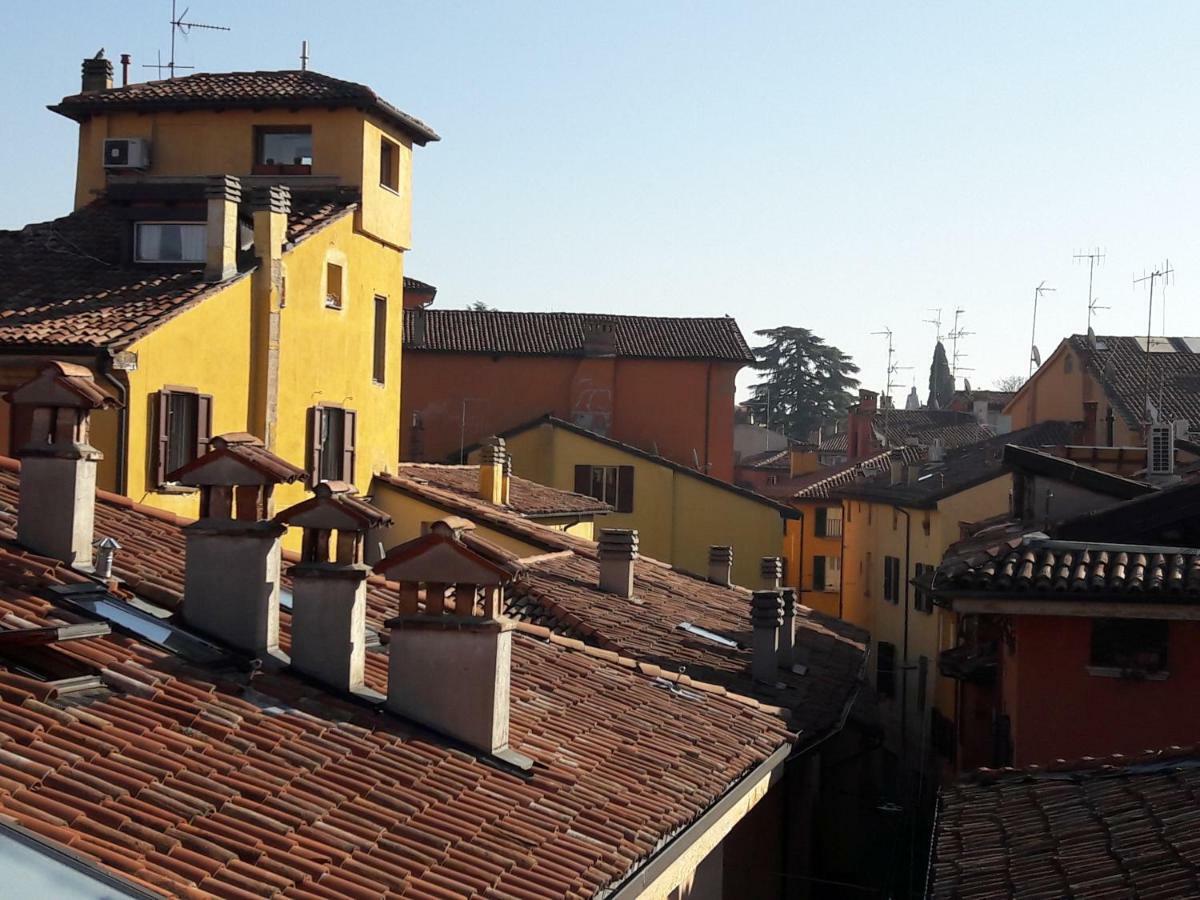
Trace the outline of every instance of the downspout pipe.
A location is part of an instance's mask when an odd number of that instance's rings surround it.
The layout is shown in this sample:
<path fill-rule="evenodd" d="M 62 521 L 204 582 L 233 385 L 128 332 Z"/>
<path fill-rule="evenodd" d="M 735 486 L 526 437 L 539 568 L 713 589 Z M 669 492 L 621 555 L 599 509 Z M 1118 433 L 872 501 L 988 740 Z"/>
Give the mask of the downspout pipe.
<path fill-rule="evenodd" d="M 128 463 L 129 393 L 127 385 L 118 377 L 113 367 L 113 351 L 106 350 L 98 354 L 97 370 L 108 384 L 112 386 L 118 396 L 116 446 L 116 472 L 115 493 L 123 495 L 127 493 Z"/>

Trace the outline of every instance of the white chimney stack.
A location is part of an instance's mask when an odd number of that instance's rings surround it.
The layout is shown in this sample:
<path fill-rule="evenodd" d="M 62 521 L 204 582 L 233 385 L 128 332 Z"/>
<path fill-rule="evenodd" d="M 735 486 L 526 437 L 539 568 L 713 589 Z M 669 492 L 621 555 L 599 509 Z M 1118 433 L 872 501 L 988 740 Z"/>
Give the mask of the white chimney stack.
<path fill-rule="evenodd" d="M 599 573 L 599 588 L 604 591 L 627 599 L 633 596 L 634 580 L 634 566 L 638 556 L 639 539 L 637 530 L 621 529 L 601 529 L 598 551 Z"/>
<path fill-rule="evenodd" d="M 206 281 L 215 282 L 227 280 L 237 274 L 238 230 L 238 205 L 241 200 L 241 183 L 237 177 L 230 175 L 211 176 L 205 185 L 205 196 L 207 203 L 206 228 L 206 263 L 203 276 Z"/>

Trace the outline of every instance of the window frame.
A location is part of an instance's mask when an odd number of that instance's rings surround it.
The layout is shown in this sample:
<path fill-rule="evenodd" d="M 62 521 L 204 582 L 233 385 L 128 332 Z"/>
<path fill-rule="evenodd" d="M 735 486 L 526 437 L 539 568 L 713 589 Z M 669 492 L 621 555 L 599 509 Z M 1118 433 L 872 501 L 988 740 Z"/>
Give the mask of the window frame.
<path fill-rule="evenodd" d="M 635 469 L 632 465 L 604 465 L 576 464 L 575 469 L 575 492 L 611 505 L 615 513 L 630 514 L 634 512 Z M 602 494 L 597 494 L 593 487 L 596 475 L 594 470 L 604 470 Z M 610 470 L 613 476 L 613 498 L 609 499 L 608 477 Z"/>
<path fill-rule="evenodd" d="M 320 403 L 308 410 L 308 461 L 307 472 L 310 489 L 324 481 L 342 481 L 354 484 L 356 461 L 357 411 L 335 403 Z M 329 452 L 323 437 L 328 431 L 325 422 L 335 411 L 340 425 L 341 437 L 337 452 L 340 462 L 336 469 L 337 478 L 324 478 L 325 466 Z"/>
<path fill-rule="evenodd" d="M 884 562 L 883 600 L 898 606 L 900 598 L 900 561 L 899 557 L 884 555 Z"/>
<path fill-rule="evenodd" d="M 159 490 L 178 488 L 178 484 L 167 480 L 167 476 L 181 466 L 203 455 L 209 448 L 212 436 L 213 395 L 202 393 L 193 387 L 170 385 L 163 385 L 154 396 L 155 444 L 153 458 L 153 482 Z M 193 398 L 195 403 L 193 431 L 194 441 L 192 452 L 184 462 L 172 466 L 171 400 L 182 396 Z"/>
<path fill-rule="evenodd" d="M 913 597 L 913 610 L 927 614 L 932 614 L 933 610 L 932 596 L 929 592 L 914 586 Z M 937 566 L 920 563 L 914 563 L 913 579 L 919 579 L 925 572 L 936 569 Z"/>
<path fill-rule="evenodd" d="M 1089 642 L 1088 670 L 1091 674 L 1133 677 L 1164 678 L 1169 671 L 1170 647 L 1170 622 L 1164 619 L 1092 618 Z M 1146 653 L 1158 653 L 1158 660 L 1121 659 L 1122 653 Z M 1101 641 L 1110 642 L 1119 637 L 1130 643 L 1124 647 L 1108 647 L 1100 651 L 1096 644 Z M 1145 650 L 1147 643 L 1156 643 L 1160 646 Z M 1109 631 L 1113 633 L 1099 636 L 1098 631 Z M 1138 641 L 1149 636 L 1151 641 Z M 1151 630 L 1161 634 L 1150 635 Z"/>
<path fill-rule="evenodd" d="M 374 384 L 378 386 L 385 386 L 387 374 L 387 342 L 388 296 L 375 293 L 373 310 L 374 318 L 372 365 L 372 379 Z"/>
<path fill-rule="evenodd" d="M 345 274 L 346 268 L 343 263 L 330 260 L 325 261 L 325 279 L 324 304 L 325 308 L 333 310 L 345 310 Z M 334 269 L 337 273 L 337 293 L 332 293 L 330 289 L 333 282 Z"/>
<path fill-rule="evenodd" d="M 144 265 L 183 265 L 192 266 L 205 263 L 207 256 L 207 225 L 205 221 L 172 219 L 168 220 L 147 219 L 134 221 L 132 256 L 134 264 Z M 205 239 L 201 243 L 204 249 L 197 258 L 182 258 L 177 260 L 145 257 L 141 253 L 142 242 L 141 237 L 141 229 L 145 226 L 163 226 L 166 225 L 189 226 L 199 229 Z"/>
<path fill-rule="evenodd" d="M 400 191 L 400 145 L 381 133 L 380 138 L 380 187 L 399 195 Z M 389 162 L 385 173 L 385 149 L 389 155 Z"/>
<path fill-rule="evenodd" d="M 312 125 L 254 125 L 253 130 L 253 140 L 252 175 L 311 175 L 315 159 L 315 148 L 311 148 L 313 131 Z M 312 152 L 309 163 L 265 163 L 264 144 L 264 137 L 273 134 L 308 134 L 310 139 L 310 148 Z"/>

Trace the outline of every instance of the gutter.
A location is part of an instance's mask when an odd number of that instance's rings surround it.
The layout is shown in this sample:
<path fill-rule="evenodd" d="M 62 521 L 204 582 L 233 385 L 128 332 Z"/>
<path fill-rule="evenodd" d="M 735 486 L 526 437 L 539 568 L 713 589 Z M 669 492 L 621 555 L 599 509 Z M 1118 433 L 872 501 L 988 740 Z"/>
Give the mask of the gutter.
<path fill-rule="evenodd" d="M 638 897 L 688 851 L 727 813 L 743 800 L 764 777 L 770 781 L 768 787 L 773 786 L 783 777 L 783 769 L 793 750 L 791 743 L 779 747 L 767 759 L 752 770 L 687 828 L 673 838 L 644 864 L 629 875 L 609 893 L 603 895 L 614 900 L 631 900 Z"/>

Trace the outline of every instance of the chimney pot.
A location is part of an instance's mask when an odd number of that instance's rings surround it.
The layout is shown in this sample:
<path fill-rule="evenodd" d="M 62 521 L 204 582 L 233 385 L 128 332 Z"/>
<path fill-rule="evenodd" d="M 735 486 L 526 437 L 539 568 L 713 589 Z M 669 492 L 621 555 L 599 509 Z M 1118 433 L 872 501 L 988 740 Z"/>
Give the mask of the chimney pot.
<path fill-rule="evenodd" d="M 111 61 L 103 57 L 103 48 L 96 57 L 84 59 L 81 68 L 82 73 L 81 86 L 81 93 L 88 93 L 111 89 L 113 85 L 113 67 Z"/>
<path fill-rule="evenodd" d="M 796 590 L 792 588 L 785 588 L 782 592 L 782 622 L 778 642 L 778 665 L 783 668 L 789 669 L 795 661 L 795 621 L 797 613 L 797 599 Z"/>
<path fill-rule="evenodd" d="M 708 581 L 726 587 L 732 586 L 733 547 L 724 545 L 714 545 L 709 547 L 709 566 Z"/>
<path fill-rule="evenodd" d="M 634 565 L 638 555 L 639 538 L 637 530 L 623 529 L 601 529 L 598 550 L 599 572 L 599 589 L 627 599 L 633 596 L 634 580 Z"/>
<path fill-rule="evenodd" d="M 784 618 L 784 604 L 780 591 L 776 590 L 753 591 L 751 605 L 751 617 L 753 629 L 752 658 L 751 668 L 754 680 L 762 682 L 774 682 L 779 659 L 779 634 Z"/>
<path fill-rule="evenodd" d="M 782 558 L 774 556 L 761 557 L 760 566 L 760 575 L 765 589 L 772 590 L 779 590 L 783 577 L 783 562 Z"/>
<path fill-rule="evenodd" d="M 237 274 L 238 229 L 238 206 L 242 197 L 241 184 L 238 178 L 231 175 L 217 175 L 209 178 L 205 186 L 205 195 L 207 203 L 206 230 L 206 263 L 203 277 L 208 281 L 224 281 Z"/>

